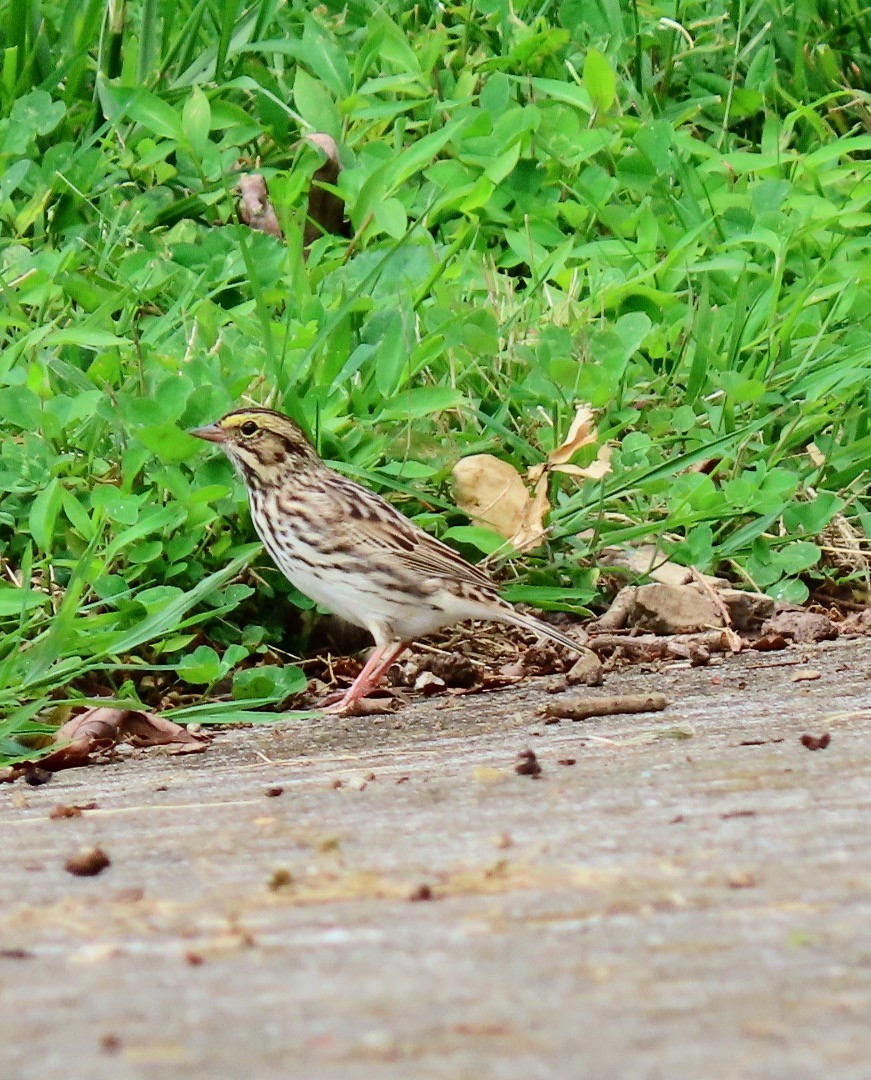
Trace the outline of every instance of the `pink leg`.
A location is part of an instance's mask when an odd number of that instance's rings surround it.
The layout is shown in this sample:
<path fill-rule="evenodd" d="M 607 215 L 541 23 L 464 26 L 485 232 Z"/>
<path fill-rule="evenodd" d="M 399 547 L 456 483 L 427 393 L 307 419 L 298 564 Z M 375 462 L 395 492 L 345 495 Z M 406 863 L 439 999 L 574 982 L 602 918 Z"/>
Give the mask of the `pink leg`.
<path fill-rule="evenodd" d="M 340 714 L 353 711 L 355 705 L 375 687 L 392 663 L 406 648 L 406 642 L 400 642 L 377 646 L 368 659 L 360 673 L 341 699 L 323 710 L 326 713 Z"/>

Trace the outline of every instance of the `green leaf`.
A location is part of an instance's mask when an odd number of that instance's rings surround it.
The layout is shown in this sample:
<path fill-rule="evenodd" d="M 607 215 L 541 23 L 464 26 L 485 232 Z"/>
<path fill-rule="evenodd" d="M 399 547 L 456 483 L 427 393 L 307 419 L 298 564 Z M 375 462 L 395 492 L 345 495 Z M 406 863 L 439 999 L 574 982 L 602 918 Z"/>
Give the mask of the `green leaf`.
<path fill-rule="evenodd" d="M 35 137 L 48 135 L 60 122 L 66 111 L 63 101 L 54 102 L 46 90 L 35 90 L 15 100 L 10 111 L 0 151 L 4 155 L 25 155 Z"/>
<path fill-rule="evenodd" d="M 179 677 L 189 683 L 197 685 L 214 683 L 221 676 L 221 663 L 220 658 L 215 650 L 209 646 L 201 645 L 176 665 L 176 671 Z"/>
<path fill-rule="evenodd" d="M 155 94 L 143 89 L 138 92 L 126 105 L 126 112 L 129 117 L 157 136 L 175 141 L 181 141 L 186 137 L 181 119 L 169 104 Z"/>
<path fill-rule="evenodd" d="M 816 544 L 805 541 L 796 541 L 782 547 L 777 553 L 776 562 L 783 572 L 791 576 L 798 574 L 817 565 L 822 554 L 821 550 Z"/>
<path fill-rule="evenodd" d="M 56 519 L 61 506 L 63 492 L 60 480 L 56 477 L 51 479 L 37 495 L 31 507 L 28 519 L 30 532 L 39 549 L 47 554 L 51 554 Z"/>
<path fill-rule="evenodd" d="M 39 397 L 31 390 L 22 386 L 10 386 L 0 388 L 0 417 L 4 422 L 26 430 L 39 430 L 42 424 L 41 403 Z"/>
<path fill-rule="evenodd" d="M 408 227 L 406 210 L 398 198 L 389 198 L 375 205 L 375 221 L 385 233 L 395 239 L 399 239 L 403 237 Z"/>
<path fill-rule="evenodd" d="M 45 594 L 29 589 L 20 588 L 0 582 L 0 618 L 18 617 L 27 611 L 43 605 L 47 602 L 48 598 Z"/>
<path fill-rule="evenodd" d="M 65 516 L 72 526 L 85 541 L 90 541 L 94 536 L 96 514 L 93 519 L 74 493 L 64 488 L 62 492 L 62 504 Z"/>
<path fill-rule="evenodd" d="M 187 141 L 195 155 L 200 159 L 204 156 L 208 144 L 211 119 L 211 111 L 208 98 L 198 86 L 194 86 L 183 108 L 182 117 L 182 128 Z"/>
<path fill-rule="evenodd" d="M 225 567 L 203 579 L 191 589 L 178 595 L 132 627 L 96 635 L 87 633 L 82 625 L 81 632 L 85 637 L 85 642 L 76 641 L 77 635 L 70 635 L 70 644 L 75 640 L 77 645 L 89 644 L 92 655 L 98 656 L 110 653 L 124 654 L 133 652 L 143 644 L 182 630 L 204 620 L 207 616 L 202 613 L 191 615 L 191 611 L 206 600 L 211 599 L 218 590 L 248 564 L 254 552 L 260 549 L 260 544 L 251 545 Z M 235 608 L 246 595 L 250 595 L 253 590 L 241 586 L 241 591 L 228 603 L 218 603 L 214 613 Z"/>
<path fill-rule="evenodd" d="M 812 536 L 818 536 L 837 513 L 844 509 L 844 500 L 827 491 L 820 491 L 810 501 L 794 502 L 784 510 L 784 523 L 791 532 L 800 530 Z"/>
<path fill-rule="evenodd" d="M 300 115 L 313 131 L 324 132 L 331 135 L 338 140 L 341 136 L 341 120 L 332 98 L 321 82 L 313 78 L 303 67 L 299 66 L 296 71 L 294 82 L 294 100 L 296 108 Z"/>
<path fill-rule="evenodd" d="M 410 366 L 408 345 L 405 327 L 399 311 L 391 315 L 377 350 L 377 362 L 374 373 L 376 387 L 384 399 L 391 399 L 407 379 Z"/>
<path fill-rule="evenodd" d="M 597 113 L 601 114 L 607 111 L 614 102 L 616 94 L 616 75 L 607 57 L 594 48 L 588 48 L 583 69 L 583 83 L 595 107 Z"/>
<path fill-rule="evenodd" d="M 377 416 L 377 421 L 394 420 L 413 420 L 449 409 L 461 407 L 465 402 L 464 396 L 459 391 L 446 387 L 422 387 L 400 392 L 392 402 L 384 407 Z"/>
<path fill-rule="evenodd" d="M 805 603 L 809 596 L 809 588 L 804 582 L 798 579 L 784 579 L 767 590 L 768 594 L 777 600 L 800 605 Z"/>
<path fill-rule="evenodd" d="M 161 423 L 140 428 L 136 432 L 136 437 L 163 461 L 168 462 L 175 462 L 190 459 L 196 452 L 196 445 L 192 437 L 173 423 Z"/>
<path fill-rule="evenodd" d="M 453 526 L 442 534 L 442 540 L 453 540 L 459 543 L 471 545 L 487 556 L 497 551 L 504 550 L 509 546 L 505 538 L 495 531 L 479 526 Z"/>
<path fill-rule="evenodd" d="M 562 587 L 527 585 L 513 585 L 502 589 L 502 595 L 512 603 L 525 603 L 544 610 L 565 611 L 587 616 L 591 614 L 585 605 L 593 598 L 595 590 L 592 586 L 570 587 Z"/>
<path fill-rule="evenodd" d="M 449 122 L 441 129 L 424 136 L 374 170 L 363 184 L 356 199 L 351 205 L 351 210 L 358 227 L 364 223 L 370 213 L 374 214 L 377 203 L 389 197 L 419 171 L 432 164 L 436 156 L 449 141 L 458 137 L 468 121 L 465 117 Z"/>
<path fill-rule="evenodd" d="M 352 84 L 348 56 L 343 45 L 317 21 L 312 14 L 306 13 L 302 41 L 303 53 L 310 67 L 334 96 L 340 98 L 351 92 Z"/>
<path fill-rule="evenodd" d="M 235 700 L 247 700 L 256 699 L 266 702 L 279 702 L 306 689 L 308 681 L 303 671 L 292 665 L 279 666 L 265 665 L 258 667 L 244 669 L 236 672 L 233 679 L 233 696 Z"/>
<path fill-rule="evenodd" d="M 86 325 L 68 327 L 52 331 L 46 338 L 46 343 L 52 345 L 75 345 L 96 350 L 116 346 L 123 346 L 130 345 L 130 339 Z"/>

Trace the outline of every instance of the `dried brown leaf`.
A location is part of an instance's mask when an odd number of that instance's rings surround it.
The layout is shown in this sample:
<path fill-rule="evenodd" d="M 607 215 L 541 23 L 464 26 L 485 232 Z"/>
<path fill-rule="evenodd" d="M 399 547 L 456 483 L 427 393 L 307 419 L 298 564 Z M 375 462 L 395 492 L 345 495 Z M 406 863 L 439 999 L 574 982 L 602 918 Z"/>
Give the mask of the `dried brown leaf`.
<path fill-rule="evenodd" d="M 540 483 L 531 496 L 522 477 L 511 464 L 487 453 L 463 458 L 454 466 L 453 473 L 457 505 L 476 523 L 489 527 L 507 539 L 519 550 L 525 550 L 540 544 L 545 534 L 543 519 L 549 509 L 545 482 Z"/>
<path fill-rule="evenodd" d="M 347 235 L 344 201 L 325 186 L 334 187 L 342 167 L 340 162 L 338 145 L 332 137 L 326 133 L 314 132 L 306 135 L 305 139 L 325 155 L 325 160 L 313 175 L 309 193 L 307 218 L 304 235 L 304 244 L 306 248 L 322 234 Z"/>
<path fill-rule="evenodd" d="M 509 538 L 510 542 L 517 551 L 524 551 L 533 549 L 542 543 L 546 534 L 544 520 L 551 509 L 547 493 L 548 479 L 545 474 L 536 484 L 531 497 L 525 507 L 519 528 L 515 534 Z"/>
<path fill-rule="evenodd" d="M 563 442 L 552 450 L 548 456 L 548 463 L 552 466 L 566 464 L 580 448 L 595 442 L 598 436 L 593 422 L 594 412 L 588 405 L 582 403 L 577 408 L 576 413 L 566 437 Z"/>
<path fill-rule="evenodd" d="M 241 221 L 254 230 L 265 232 L 279 239 L 283 236 L 278 220 L 269 198 L 266 183 L 262 174 L 256 173 L 243 176 L 238 184 L 240 196 L 238 211 Z"/>
<path fill-rule="evenodd" d="M 596 459 L 587 466 L 581 466 L 570 464 L 557 464 L 552 467 L 552 471 L 589 479 L 600 479 L 611 472 L 611 465 L 612 447 L 606 444 L 599 448 Z"/>
<path fill-rule="evenodd" d="M 73 717 L 56 732 L 52 741 L 56 744 L 64 744 L 39 760 L 39 767 L 50 772 L 89 764 L 96 753 L 110 748 L 124 740 L 138 746 L 173 745 L 176 753 L 197 752 L 206 748 L 206 737 L 193 735 L 188 730 L 158 714 L 141 711 L 111 707 L 91 707 Z M 8 780 L 23 774 L 31 763 L 24 762 L 12 767 Z"/>
<path fill-rule="evenodd" d="M 489 454 L 473 455 L 458 462 L 453 471 L 458 506 L 477 523 L 490 527 L 506 538 L 517 551 L 524 551 L 540 546 L 546 535 L 544 522 L 550 510 L 548 484 L 551 472 L 561 472 L 581 478 L 598 479 L 610 472 L 611 447 L 601 446 L 595 461 L 586 467 L 568 464 L 570 458 L 582 447 L 596 441 L 597 433 L 592 423 L 593 411 L 588 405 L 579 405 L 565 440 L 549 454 L 546 462 L 530 467 L 527 471 L 526 482 L 511 464 Z M 527 482 L 533 485 L 531 494 Z"/>
<path fill-rule="evenodd" d="M 121 722 L 121 732 L 128 737 L 127 741 L 139 746 L 147 746 L 171 744 L 202 745 L 205 737 L 197 735 L 159 714 L 131 710 L 126 712 Z"/>

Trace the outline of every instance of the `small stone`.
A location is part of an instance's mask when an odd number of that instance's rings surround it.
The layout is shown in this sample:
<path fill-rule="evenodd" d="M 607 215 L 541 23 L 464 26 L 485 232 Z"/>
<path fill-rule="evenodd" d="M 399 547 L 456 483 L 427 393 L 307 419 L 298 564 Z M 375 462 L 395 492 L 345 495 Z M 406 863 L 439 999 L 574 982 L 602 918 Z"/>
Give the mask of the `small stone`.
<path fill-rule="evenodd" d="M 424 670 L 416 678 L 414 684 L 414 689 L 420 692 L 425 696 L 429 696 L 444 691 L 446 687 L 445 681 L 430 670 Z"/>
<path fill-rule="evenodd" d="M 597 686 L 603 683 L 603 665 L 598 656 L 591 650 L 585 650 L 574 663 L 565 676 L 566 682 L 570 685 L 580 685 Z"/>
<path fill-rule="evenodd" d="M 119 1036 L 113 1033 L 106 1033 L 100 1040 L 100 1049 L 102 1053 L 109 1055 L 114 1055 L 119 1053 L 122 1048 L 122 1042 Z"/>
<path fill-rule="evenodd" d="M 812 751 L 823 750 L 829 746 L 831 741 L 831 737 L 829 733 L 825 733 L 820 736 L 814 736 L 807 734 L 802 735 L 800 740 L 803 746 Z"/>
<path fill-rule="evenodd" d="M 99 874 L 110 865 L 111 861 L 101 847 L 82 848 L 78 854 L 68 859 L 64 868 L 70 873 L 76 876 L 95 876 Z"/>
<path fill-rule="evenodd" d="M 270 891 L 276 892 L 293 887 L 294 879 L 290 871 L 285 868 L 277 868 L 272 874 L 267 882 L 267 886 Z"/>
<path fill-rule="evenodd" d="M 527 775 L 535 778 L 541 775 L 542 769 L 540 764 L 533 750 L 528 748 L 518 753 L 514 771 L 519 775 Z"/>
<path fill-rule="evenodd" d="M 637 587 L 629 624 L 643 630 L 663 635 L 690 633 L 724 625 L 722 615 L 711 595 L 697 584 L 675 585 L 652 584 Z"/>
<path fill-rule="evenodd" d="M 25 782 L 31 786 L 40 786 L 46 784 L 51 780 L 53 773 L 36 765 L 31 765 L 27 766 L 24 776 Z"/>
<path fill-rule="evenodd" d="M 835 623 L 827 616 L 820 613 L 801 609 L 787 609 L 779 611 L 765 623 L 762 629 L 764 635 L 779 635 L 795 643 L 817 643 L 824 640 L 833 640 L 839 636 L 839 630 Z"/>

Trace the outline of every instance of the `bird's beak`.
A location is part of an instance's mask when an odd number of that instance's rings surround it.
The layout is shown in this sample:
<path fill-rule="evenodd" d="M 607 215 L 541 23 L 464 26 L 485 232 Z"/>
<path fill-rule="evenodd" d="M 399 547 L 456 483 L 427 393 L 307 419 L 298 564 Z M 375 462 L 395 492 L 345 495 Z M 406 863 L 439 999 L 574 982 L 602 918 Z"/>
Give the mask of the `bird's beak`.
<path fill-rule="evenodd" d="M 190 428 L 188 433 L 193 436 L 214 443 L 223 443 L 227 441 L 228 437 L 226 431 L 217 424 L 211 424 L 191 429 Z"/>

